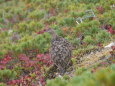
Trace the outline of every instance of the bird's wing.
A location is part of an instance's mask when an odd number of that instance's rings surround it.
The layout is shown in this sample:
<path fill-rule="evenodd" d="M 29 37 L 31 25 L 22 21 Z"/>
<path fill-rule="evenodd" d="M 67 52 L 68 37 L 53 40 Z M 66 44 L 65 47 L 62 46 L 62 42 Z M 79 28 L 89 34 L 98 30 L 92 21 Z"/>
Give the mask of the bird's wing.
<path fill-rule="evenodd" d="M 64 41 L 65 45 L 69 47 L 70 50 L 72 50 L 76 48 L 74 45 L 67 40 L 63 38 L 61 39 Z"/>

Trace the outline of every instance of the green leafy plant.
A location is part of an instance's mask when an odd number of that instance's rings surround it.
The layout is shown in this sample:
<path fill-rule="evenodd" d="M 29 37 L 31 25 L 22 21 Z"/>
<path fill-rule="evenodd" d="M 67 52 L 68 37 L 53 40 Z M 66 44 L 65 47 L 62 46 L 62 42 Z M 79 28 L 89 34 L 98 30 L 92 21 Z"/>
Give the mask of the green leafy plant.
<path fill-rule="evenodd" d="M 80 75 L 76 76 L 74 76 L 71 80 L 67 80 L 66 78 L 66 80 L 62 78 L 57 78 L 53 80 L 49 80 L 47 81 L 47 85 L 45 86 L 98 86 L 96 85 L 101 86 L 104 84 L 104 86 L 114 86 L 115 82 L 114 83 L 115 75 L 115 71 L 109 67 L 110 68 L 99 70 L 101 71 L 98 71 L 93 74 L 89 71 L 85 70 L 86 71 L 82 71 L 85 69 L 81 69 L 75 70 L 78 72 L 76 73 Z M 110 75 L 109 76 L 107 75 L 109 72 Z"/>
<path fill-rule="evenodd" d="M 75 19 L 71 17 L 72 18 L 66 18 L 64 19 L 64 23 L 69 26 L 71 26 L 75 25 Z"/>
<path fill-rule="evenodd" d="M 88 4 L 89 3 L 96 3 L 100 1 L 101 0 L 76 0 L 79 2 Z"/>
<path fill-rule="evenodd" d="M 30 18 L 34 19 L 38 19 L 38 20 L 43 18 L 45 15 L 45 11 L 44 10 L 38 11 L 40 10 L 36 10 L 32 12 L 27 16 Z"/>
<path fill-rule="evenodd" d="M 3 69 L 5 70 L 0 70 L 0 81 L 6 81 L 8 79 L 12 80 L 12 79 L 16 78 L 17 73 L 14 71 L 12 71 L 8 69 Z"/>
<path fill-rule="evenodd" d="M 110 39 L 110 32 L 109 34 L 106 30 L 102 30 L 96 35 L 96 39 L 100 42 L 103 42 L 111 40 Z"/>
<path fill-rule="evenodd" d="M 94 43 L 94 41 L 91 36 L 86 36 L 83 41 L 88 44 L 90 44 Z"/>
<path fill-rule="evenodd" d="M 0 86 L 6 86 L 6 84 L 4 83 L 0 83 Z"/>

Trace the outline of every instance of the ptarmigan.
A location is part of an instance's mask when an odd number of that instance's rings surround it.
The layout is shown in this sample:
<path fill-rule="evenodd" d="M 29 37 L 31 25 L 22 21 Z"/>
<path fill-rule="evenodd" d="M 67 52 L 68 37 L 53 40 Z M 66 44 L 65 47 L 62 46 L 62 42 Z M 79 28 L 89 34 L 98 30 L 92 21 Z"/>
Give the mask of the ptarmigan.
<path fill-rule="evenodd" d="M 51 58 L 56 66 L 57 66 L 60 72 L 60 73 L 64 74 L 65 73 L 67 68 L 68 68 L 70 63 L 71 63 L 72 51 L 74 48 L 72 44 L 68 41 L 65 39 L 61 37 L 56 34 L 55 30 L 51 29 L 47 29 L 46 32 L 50 33 L 52 37 L 51 45 L 50 52 Z"/>

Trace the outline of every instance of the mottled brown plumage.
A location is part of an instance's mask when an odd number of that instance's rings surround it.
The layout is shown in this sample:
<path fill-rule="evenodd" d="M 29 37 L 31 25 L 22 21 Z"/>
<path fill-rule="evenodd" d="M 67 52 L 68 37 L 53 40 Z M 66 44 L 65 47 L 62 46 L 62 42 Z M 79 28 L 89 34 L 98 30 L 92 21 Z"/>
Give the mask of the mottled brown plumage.
<path fill-rule="evenodd" d="M 59 36 L 54 32 L 56 31 L 52 29 L 49 29 L 45 31 L 48 32 L 52 35 L 51 47 L 50 50 L 51 58 L 56 66 L 57 66 L 61 73 L 64 73 L 69 66 L 70 62 L 71 62 L 72 52 L 73 47 L 72 44 L 65 39 Z"/>

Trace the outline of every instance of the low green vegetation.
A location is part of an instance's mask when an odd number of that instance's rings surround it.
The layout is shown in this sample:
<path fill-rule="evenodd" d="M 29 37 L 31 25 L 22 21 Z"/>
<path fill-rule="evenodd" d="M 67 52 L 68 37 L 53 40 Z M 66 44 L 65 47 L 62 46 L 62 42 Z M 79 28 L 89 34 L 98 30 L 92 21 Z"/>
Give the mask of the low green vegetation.
<path fill-rule="evenodd" d="M 115 82 L 114 83 L 115 75 L 115 66 L 114 64 L 110 66 L 110 67 L 99 70 L 94 73 L 90 73 L 92 72 L 90 70 L 80 69 L 76 70 L 75 76 L 72 78 L 71 78 L 68 76 L 67 75 L 62 78 L 59 78 L 59 77 L 53 80 L 49 80 L 47 81 L 47 85 L 45 86 L 103 86 L 101 85 L 108 86 L 114 86 Z"/>
<path fill-rule="evenodd" d="M 42 85 L 51 86 L 100 86 L 104 85 L 109 86 L 114 86 L 114 82 L 115 74 L 114 70 L 110 67 L 106 68 L 103 70 L 98 71 L 92 74 L 90 70 L 85 70 L 80 67 L 79 66 L 80 69 L 75 68 L 76 72 L 75 76 L 73 78 L 67 77 L 69 76 L 64 76 L 63 79 L 59 78 L 57 78 L 53 80 L 48 80 L 46 85 L 46 83 L 44 79 L 44 75 L 47 71 L 46 70 L 53 64 L 50 58 L 49 52 L 50 48 L 51 37 L 48 33 L 40 34 L 39 33 L 44 30 L 44 29 L 49 28 L 55 29 L 57 34 L 71 42 L 75 47 L 77 47 L 73 52 L 73 57 L 76 57 L 72 59 L 74 65 L 78 65 L 76 63 L 77 60 L 75 58 L 81 55 L 81 54 L 94 49 L 99 48 L 109 43 L 115 39 L 115 22 L 114 24 L 115 18 L 115 0 L 0 0 L 0 86 L 36 86 L 38 85 L 38 81 L 41 81 Z M 80 36 L 84 36 L 83 40 Z"/>

